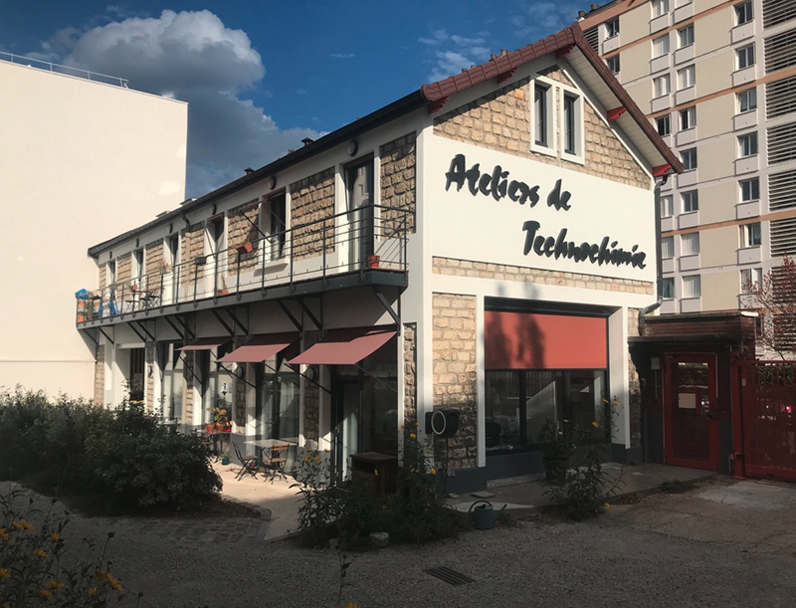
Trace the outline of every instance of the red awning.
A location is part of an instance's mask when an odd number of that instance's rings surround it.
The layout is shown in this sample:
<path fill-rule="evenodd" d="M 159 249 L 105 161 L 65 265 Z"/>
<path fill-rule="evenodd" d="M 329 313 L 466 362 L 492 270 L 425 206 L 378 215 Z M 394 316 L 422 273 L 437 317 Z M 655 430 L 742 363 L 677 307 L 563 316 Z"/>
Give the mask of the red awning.
<path fill-rule="evenodd" d="M 206 351 L 224 345 L 231 340 L 227 337 L 218 337 L 214 338 L 201 338 L 190 344 L 185 345 L 178 349 L 184 351 Z"/>
<path fill-rule="evenodd" d="M 373 353 L 398 333 L 394 329 L 378 328 L 360 328 L 356 329 L 336 330 L 330 331 L 322 341 L 315 344 L 288 362 L 288 364 L 331 365 L 349 365 L 357 363 L 369 355 Z"/>
<path fill-rule="evenodd" d="M 259 363 L 264 361 L 288 347 L 300 338 L 297 334 L 283 334 L 271 334 L 254 336 L 250 342 L 236 349 L 218 360 L 219 363 Z"/>

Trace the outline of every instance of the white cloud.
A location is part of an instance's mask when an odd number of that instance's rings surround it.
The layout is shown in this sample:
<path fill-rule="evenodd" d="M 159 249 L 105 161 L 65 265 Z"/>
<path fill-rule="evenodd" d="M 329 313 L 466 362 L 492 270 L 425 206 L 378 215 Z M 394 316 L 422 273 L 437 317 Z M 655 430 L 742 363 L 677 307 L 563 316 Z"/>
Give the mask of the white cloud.
<path fill-rule="evenodd" d="M 332 53 L 329 55 L 333 58 L 344 59 L 354 58 L 356 55 L 353 53 Z"/>
<path fill-rule="evenodd" d="M 295 93 L 299 95 L 305 96 L 309 94 L 308 93 L 305 89 L 301 88 L 297 88 L 299 89 L 295 89 Z"/>
<path fill-rule="evenodd" d="M 316 130 L 304 128 L 282 130 L 264 111 L 241 95 L 264 79 L 265 69 L 261 56 L 253 47 L 245 31 L 228 29 L 216 15 L 209 11 L 181 12 L 166 10 L 157 18 L 130 17 L 85 31 L 61 30 L 49 41 L 48 58 L 57 52 L 63 64 L 130 79 L 130 87 L 189 102 L 189 131 L 187 196 L 199 196 L 242 175 L 245 167 L 258 167 L 283 154 L 290 148 L 299 148 L 301 138 L 321 136 Z M 123 5 L 108 12 L 123 15 Z"/>
<path fill-rule="evenodd" d="M 511 17 L 511 21 L 517 35 L 526 39 L 526 45 L 560 30 L 576 21 L 579 10 L 583 9 L 585 5 L 566 2 L 535 2 L 526 6 L 523 12 Z"/>
<path fill-rule="evenodd" d="M 482 63 L 488 59 L 490 50 L 486 46 L 486 34 L 478 33 L 474 36 L 464 36 L 457 34 L 450 34 L 444 29 L 439 29 L 432 32 L 431 37 L 420 37 L 418 41 L 432 49 L 434 54 L 433 67 L 429 77 L 431 81 L 439 80 L 459 72 L 464 68 L 468 68 L 472 65 Z"/>

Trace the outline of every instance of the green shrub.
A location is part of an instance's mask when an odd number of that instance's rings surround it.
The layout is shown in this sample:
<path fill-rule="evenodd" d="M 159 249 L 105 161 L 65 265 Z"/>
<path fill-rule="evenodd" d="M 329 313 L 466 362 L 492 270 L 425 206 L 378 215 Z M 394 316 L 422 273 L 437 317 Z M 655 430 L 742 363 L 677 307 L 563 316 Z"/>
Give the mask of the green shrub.
<path fill-rule="evenodd" d="M 17 392 L 0 395 L 0 479 L 29 479 L 44 489 L 79 495 L 89 495 L 106 509 L 147 509 L 158 506 L 176 508 L 215 496 L 222 482 L 209 463 L 207 451 L 197 438 L 160 425 L 154 415 L 124 404 L 116 411 L 99 408 L 79 400 L 60 399 L 52 404 L 41 394 Z"/>

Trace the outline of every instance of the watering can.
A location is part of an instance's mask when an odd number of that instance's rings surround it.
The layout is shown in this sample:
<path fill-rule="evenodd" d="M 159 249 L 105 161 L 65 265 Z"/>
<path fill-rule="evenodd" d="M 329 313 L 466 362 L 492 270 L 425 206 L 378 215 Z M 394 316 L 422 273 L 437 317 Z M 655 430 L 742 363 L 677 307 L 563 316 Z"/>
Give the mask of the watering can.
<path fill-rule="evenodd" d="M 487 530 L 493 528 L 495 524 L 507 506 L 505 503 L 500 510 L 496 512 L 490 502 L 485 500 L 480 500 L 475 502 L 469 507 L 469 512 L 473 521 L 474 528 L 478 530 Z"/>

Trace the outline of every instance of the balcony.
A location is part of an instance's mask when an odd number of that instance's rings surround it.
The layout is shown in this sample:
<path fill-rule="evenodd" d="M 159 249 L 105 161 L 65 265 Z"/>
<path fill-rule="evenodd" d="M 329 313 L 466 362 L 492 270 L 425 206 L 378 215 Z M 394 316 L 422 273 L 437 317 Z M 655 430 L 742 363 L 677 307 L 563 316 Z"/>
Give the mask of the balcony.
<path fill-rule="evenodd" d="M 404 209 L 373 205 L 292 227 L 284 231 L 163 269 L 110 285 L 77 302 L 77 327 L 83 328 L 248 303 L 317 294 L 330 290 L 367 286 L 387 286 L 405 289 L 408 283 L 407 246 L 408 235 L 414 228 L 414 214 Z"/>

